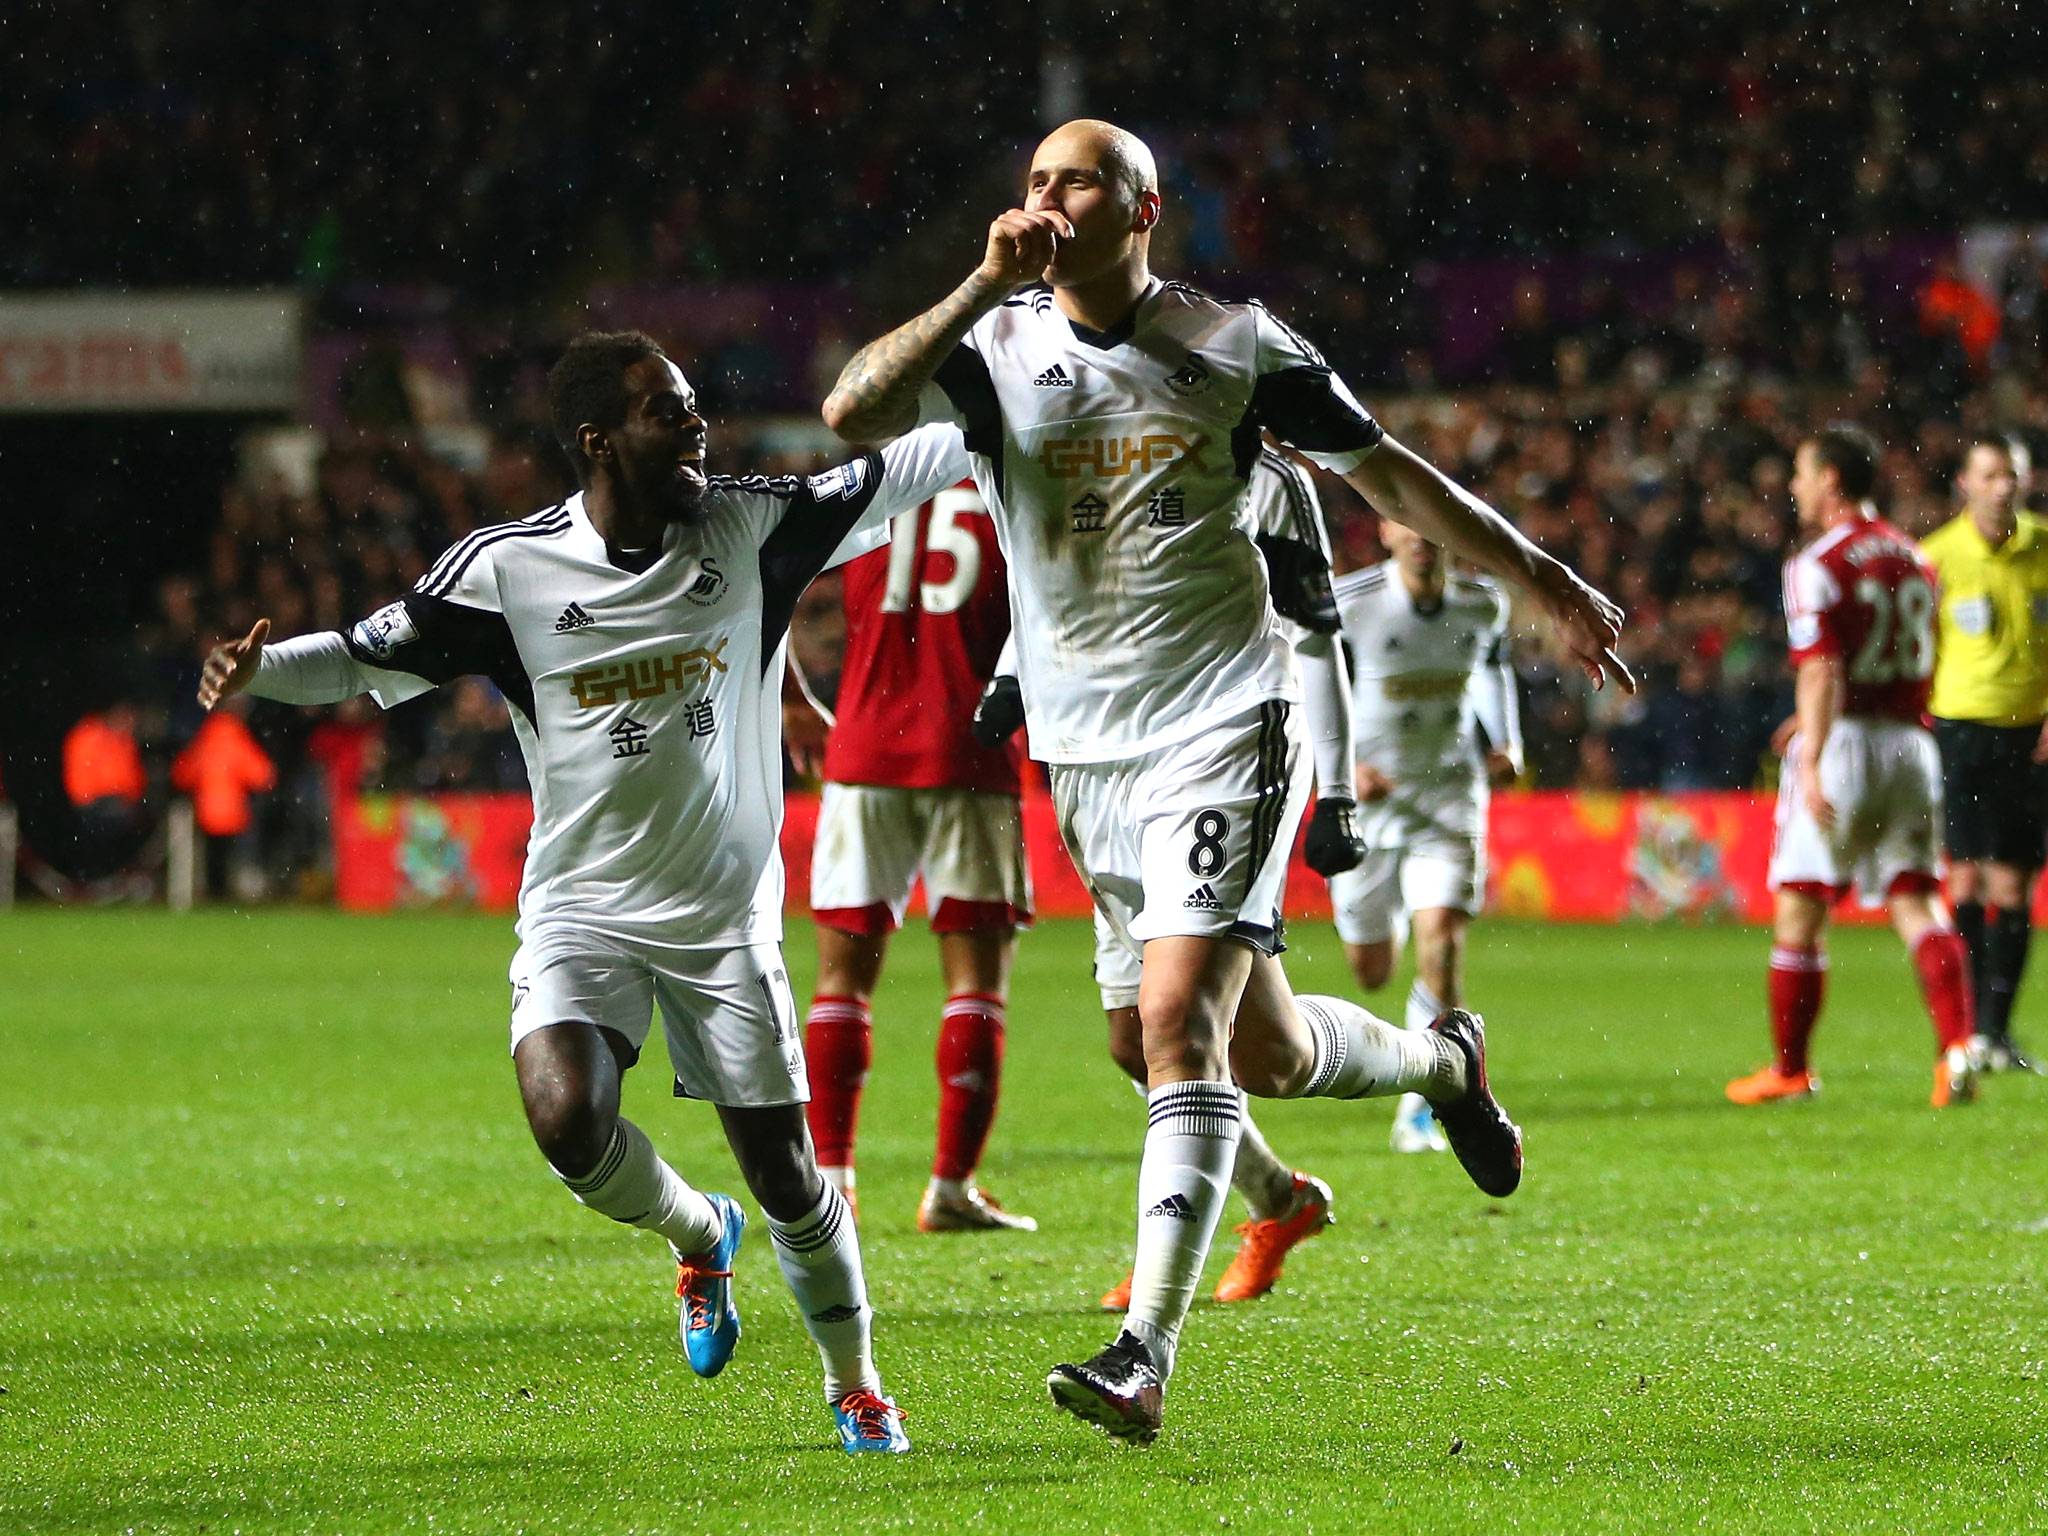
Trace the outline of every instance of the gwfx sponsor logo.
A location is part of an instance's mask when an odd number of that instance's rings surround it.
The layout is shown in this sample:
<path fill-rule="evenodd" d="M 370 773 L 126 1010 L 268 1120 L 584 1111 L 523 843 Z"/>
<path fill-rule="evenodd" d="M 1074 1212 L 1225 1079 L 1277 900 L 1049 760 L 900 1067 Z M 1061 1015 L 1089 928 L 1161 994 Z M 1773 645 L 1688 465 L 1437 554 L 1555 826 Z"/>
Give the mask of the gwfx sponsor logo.
<path fill-rule="evenodd" d="M 728 641 L 722 637 L 715 647 L 691 649 L 668 656 L 618 662 L 573 673 L 568 680 L 579 709 L 608 707 L 623 698 L 643 700 L 677 690 L 729 670 L 722 654 Z"/>
<path fill-rule="evenodd" d="M 1463 694 L 1469 682 L 1468 674 L 1461 672 L 1432 672 L 1389 677 L 1381 679 L 1381 688 L 1385 697 L 1396 700 L 1423 700 Z"/>
<path fill-rule="evenodd" d="M 1197 470 L 1207 472 L 1209 467 L 1201 457 L 1211 441 L 1206 434 L 1191 440 L 1174 433 L 1150 433 L 1135 437 L 1087 438 L 1047 441 L 1038 452 L 1039 463 L 1044 472 L 1054 479 L 1092 478 L 1120 478 L 1177 463 L 1189 463 Z"/>

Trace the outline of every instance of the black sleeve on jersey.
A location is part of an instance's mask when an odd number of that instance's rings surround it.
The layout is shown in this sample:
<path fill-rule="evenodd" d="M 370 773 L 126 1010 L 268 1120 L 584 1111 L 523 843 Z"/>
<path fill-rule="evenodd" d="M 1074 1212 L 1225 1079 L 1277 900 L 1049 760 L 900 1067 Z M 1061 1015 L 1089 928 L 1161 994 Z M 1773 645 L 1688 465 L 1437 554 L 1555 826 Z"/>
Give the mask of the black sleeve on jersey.
<path fill-rule="evenodd" d="M 762 656 L 764 669 L 788 629 L 797 601 L 882 490 L 885 466 L 880 455 L 870 450 L 852 463 L 865 465 L 859 484 L 849 491 L 842 475 L 839 490 L 820 498 L 812 487 L 823 476 L 790 481 L 786 492 L 779 487 L 772 493 L 789 496 L 789 506 L 760 549 L 759 562 L 763 596 Z"/>
<path fill-rule="evenodd" d="M 991 459 L 1001 469 L 1001 415 L 998 399 L 986 361 L 979 352 L 963 343 L 958 345 L 943 359 L 933 377 L 962 417 L 964 443 L 969 452 Z"/>
<path fill-rule="evenodd" d="M 1333 635 L 1341 632 L 1341 622 L 1336 603 L 1329 565 L 1320 549 L 1291 538 L 1262 533 L 1255 540 L 1268 568 L 1273 603 L 1277 613 L 1319 635 Z"/>
<path fill-rule="evenodd" d="M 395 637 L 385 609 L 346 632 L 347 649 L 362 664 L 387 670 L 403 671 L 440 685 L 464 675 L 484 675 L 532 722 L 536 713 L 532 683 L 503 615 L 413 590 L 391 607 L 403 607 L 411 633 Z"/>
<path fill-rule="evenodd" d="M 1248 476 L 1260 449 L 1260 429 L 1269 429 L 1282 441 L 1311 453 L 1342 453 L 1375 448 L 1385 434 L 1377 420 L 1337 391 L 1331 369 L 1305 364 L 1258 376 L 1245 418 L 1233 432 L 1233 446 L 1240 474 Z"/>

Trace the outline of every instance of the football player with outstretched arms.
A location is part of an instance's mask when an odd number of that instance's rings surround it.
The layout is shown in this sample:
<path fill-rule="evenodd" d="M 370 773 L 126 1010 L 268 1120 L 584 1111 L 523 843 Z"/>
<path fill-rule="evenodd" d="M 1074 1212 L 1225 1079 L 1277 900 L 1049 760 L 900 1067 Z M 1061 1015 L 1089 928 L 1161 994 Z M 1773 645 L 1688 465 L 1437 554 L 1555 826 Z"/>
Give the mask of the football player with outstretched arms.
<path fill-rule="evenodd" d="M 952 428 L 914 434 L 808 480 L 706 477 L 707 428 L 689 381 L 649 337 L 630 332 L 578 336 L 548 375 L 550 414 L 582 490 L 526 520 L 480 529 L 447 551 L 413 590 L 352 628 L 269 643 L 267 620 L 208 657 L 199 696 L 208 709 L 238 690 L 291 703 L 331 703 L 367 692 L 386 708 L 469 672 L 490 676 L 509 701 L 535 800 L 511 972 L 511 1053 L 529 1127 L 548 1165 L 583 1205 L 665 1237 L 677 1261 L 683 1345 L 698 1375 L 717 1375 L 740 1334 L 731 1278 L 746 1219 L 736 1200 L 691 1188 L 620 1111 L 620 1076 L 637 1062 L 659 1007 L 677 1094 L 713 1103 L 746 1181 L 765 1212 L 776 1257 L 824 1362 L 826 1395 L 846 1451 L 903 1451 L 909 1444 L 872 1363 L 869 1308 L 855 1231 L 841 1196 L 819 1176 L 804 1123 L 807 1078 L 782 954 L 780 690 L 790 616 L 801 590 L 838 554 L 878 543 L 885 520 L 959 478 L 964 463 Z"/>
<path fill-rule="evenodd" d="M 1143 956 L 1139 1008 L 1149 1087 L 1132 1301 L 1117 1339 L 1091 1361 L 1055 1367 L 1047 1383 L 1058 1405 L 1132 1442 L 1157 1436 L 1177 1338 L 1220 1213 L 1242 1123 L 1237 1082 L 1259 1096 L 1351 1098 L 1416 1090 L 1431 1098 L 1463 1163 L 1483 1188 L 1505 1195 L 1520 1181 L 1520 1136 L 1487 1088 L 1480 1023 L 1461 1011 L 1412 1036 L 1343 998 L 1295 998 L 1277 962 L 1284 872 L 1309 785 L 1294 664 L 1242 501 L 1265 431 L 1350 481 L 1371 503 L 1527 592 L 1595 680 L 1618 670 L 1619 610 L 1493 512 L 1387 436 L 1311 345 L 1257 303 L 1223 302 L 1150 273 L 1148 246 L 1163 209 L 1152 153 L 1138 138 L 1110 124 L 1082 119 L 1057 129 L 1032 156 L 1022 204 L 992 221 L 980 263 L 945 300 L 855 353 L 823 406 L 826 422 L 849 441 L 883 442 L 928 420 L 958 423 L 1007 555 L 1022 689 L 1034 754 L 1049 761 L 1060 824 L 1100 912 Z"/>
<path fill-rule="evenodd" d="M 1912 540 L 1879 516 L 1872 502 L 1880 456 L 1877 443 L 1860 428 L 1835 423 L 1798 447 L 1791 488 L 1805 545 L 1786 562 L 1783 581 L 1788 646 L 1795 673 L 1796 713 L 1779 731 L 1784 758 L 1769 874 L 1775 905 L 1767 989 L 1775 1051 L 1771 1064 L 1726 1086 L 1730 1101 L 1751 1105 L 1810 1096 L 1819 1085 L 1810 1068 L 1809 1043 L 1821 1010 L 1827 972 L 1826 931 L 1831 908 L 1854 887 L 1867 907 L 1884 906 L 1913 966 L 1935 1034 L 1933 1105 L 1943 1107 L 1973 1098 L 1977 1068 L 1969 1046 L 1974 1027 L 1967 949 L 1942 900 L 1939 873 L 1941 767 L 1934 738 L 1925 721 L 1935 657 L 1936 580 Z"/>
<path fill-rule="evenodd" d="M 1465 932 L 1484 901 L 1486 821 L 1490 784 L 1520 772 L 1521 742 L 1514 676 L 1505 654 L 1509 605 L 1492 581 L 1451 571 L 1441 548 L 1396 522 L 1381 521 L 1388 560 L 1337 578 L 1334 589 L 1352 659 L 1360 830 L 1368 852 L 1356 867 L 1330 877 L 1335 924 L 1360 985 L 1373 992 L 1387 984 L 1411 920 L 1416 940 L 1416 975 L 1404 1007 L 1407 1028 L 1421 1030 L 1448 1009 L 1462 1006 Z M 1398 1103 L 1391 1138 L 1396 1152 L 1440 1151 L 1446 1145 L 1425 1100 L 1411 1093 Z"/>
<path fill-rule="evenodd" d="M 1036 1230 L 1034 1220 L 1005 1210 L 978 1186 L 975 1175 L 995 1118 L 1000 1090 L 1008 981 L 1017 928 L 1030 919 L 1031 895 L 1022 834 L 1022 750 L 1016 743 L 979 744 L 968 727 L 980 690 L 1010 631 L 1002 555 L 981 496 L 966 482 L 895 518 L 889 545 L 851 561 L 843 570 L 844 662 L 823 760 L 824 787 L 813 854 L 811 896 L 819 953 L 817 987 L 806 1023 L 806 1049 L 813 1089 L 808 1118 L 823 1174 L 853 1201 L 855 1136 L 860 1097 L 872 1058 L 872 1006 L 892 933 L 901 925 L 915 882 L 922 879 L 946 992 L 935 1052 L 938 1093 L 937 1145 L 917 1224 L 925 1232 Z"/>

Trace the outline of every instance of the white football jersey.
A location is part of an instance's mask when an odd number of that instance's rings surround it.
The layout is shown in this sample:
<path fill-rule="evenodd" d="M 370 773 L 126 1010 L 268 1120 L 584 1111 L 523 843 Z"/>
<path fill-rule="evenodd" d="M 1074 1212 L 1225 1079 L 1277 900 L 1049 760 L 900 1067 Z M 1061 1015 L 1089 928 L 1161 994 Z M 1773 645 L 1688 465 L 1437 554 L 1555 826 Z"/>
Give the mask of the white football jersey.
<path fill-rule="evenodd" d="M 1491 744 L 1519 759 L 1521 746 L 1513 677 L 1505 646 L 1509 609 L 1501 589 L 1486 579 L 1450 573 L 1441 601 L 1431 610 L 1420 609 L 1391 561 L 1336 578 L 1335 595 L 1352 658 L 1353 720 L 1357 759 L 1383 771 L 1396 786 L 1385 800 L 1360 806 L 1361 829 L 1371 847 L 1398 846 L 1423 827 L 1473 836 L 1483 827 L 1486 787 L 1478 725 L 1483 713 Z"/>
<path fill-rule="evenodd" d="M 385 708 L 464 673 L 486 674 L 508 697 L 536 808 L 520 892 L 521 934 L 538 918 L 563 918 L 643 944 L 712 948 L 779 940 L 782 930 L 780 693 L 788 625 L 797 597 L 824 566 L 884 542 L 887 521 L 961 479 L 967 468 L 958 432 L 924 430 L 809 479 L 713 477 L 705 521 L 668 526 L 659 550 L 634 555 L 608 548 L 577 497 L 522 521 L 479 530 L 448 550 L 411 593 L 354 627 L 346 642 L 373 695 Z"/>
<path fill-rule="evenodd" d="M 924 417 L 958 422 L 1007 559 L 1020 680 L 1034 755 L 1058 764 L 1131 758 L 1190 737 L 1273 698 L 1298 699 L 1299 689 L 1244 493 L 1268 430 L 1338 473 L 1357 466 L 1381 440 L 1381 429 L 1312 348 L 1257 303 L 1223 303 L 1182 284 L 1154 281 L 1118 332 L 1096 333 L 1065 318 L 1047 285 L 1027 286 L 981 319 L 941 365 L 923 399 Z"/>

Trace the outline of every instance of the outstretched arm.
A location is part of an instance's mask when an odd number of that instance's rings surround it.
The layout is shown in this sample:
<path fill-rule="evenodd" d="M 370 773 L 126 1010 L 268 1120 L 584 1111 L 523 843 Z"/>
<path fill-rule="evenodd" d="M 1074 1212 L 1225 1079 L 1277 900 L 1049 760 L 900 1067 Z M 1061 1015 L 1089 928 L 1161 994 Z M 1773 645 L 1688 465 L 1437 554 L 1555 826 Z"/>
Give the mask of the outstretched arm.
<path fill-rule="evenodd" d="M 433 684 L 419 676 L 367 665 L 351 650 L 346 637 L 337 631 L 316 632 L 269 644 L 269 620 L 259 619 L 246 637 L 214 647 L 205 661 L 197 699 L 210 712 L 226 697 L 245 690 L 256 697 L 297 705 L 331 704 L 370 692 L 386 707 L 428 690 Z"/>
<path fill-rule="evenodd" d="M 1390 437 L 1344 476 L 1377 510 L 1522 590 L 1541 606 L 1570 653 L 1597 688 L 1611 672 L 1630 693 L 1635 687 L 1633 676 L 1615 653 L 1624 616 L 1618 606 L 1525 538 L 1497 512 Z"/>
<path fill-rule="evenodd" d="M 918 423 L 920 395 L 941 364 L 978 320 L 1024 283 L 1033 280 L 1052 261 L 1058 240 L 1071 237 L 1072 227 L 1060 214 L 1011 209 L 991 224 L 983 262 L 963 283 L 935 307 L 859 350 L 846 365 L 821 409 L 824 421 L 844 441 L 876 444 L 907 432 Z"/>

